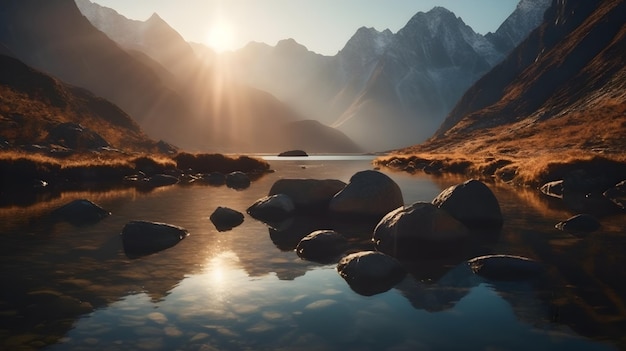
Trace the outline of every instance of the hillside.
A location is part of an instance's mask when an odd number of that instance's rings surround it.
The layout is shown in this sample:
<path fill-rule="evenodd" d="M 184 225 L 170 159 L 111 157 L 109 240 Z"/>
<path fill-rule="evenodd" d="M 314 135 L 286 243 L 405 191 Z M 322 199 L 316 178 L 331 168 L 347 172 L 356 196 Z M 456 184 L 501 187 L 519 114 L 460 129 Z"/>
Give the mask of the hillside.
<path fill-rule="evenodd" d="M 544 23 L 536 30 L 500 64 L 482 78 L 467 92 L 449 115 L 434 137 L 422 144 L 396 151 L 400 154 L 445 155 L 451 158 L 465 158 L 479 163 L 501 160 L 500 166 L 493 166 L 489 172 L 506 179 L 515 178 L 522 182 L 535 180 L 545 174 L 550 164 L 564 163 L 601 158 L 626 162 L 626 24 L 623 19 L 626 8 L 626 0 L 607 0 L 596 2 L 569 0 L 556 3 L 546 12 Z"/>
<path fill-rule="evenodd" d="M 11 57 L 0 55 L 0 129 L 0 137 L 3 143 L 2 148 L 28 147 L 35 144 L 45 148 L 89 150 L 107 147 L 129 151 L 156 151 L 156 143 L 143 134 L 137 124 L 124 112 L 113 104 L 83 89 L 71 86 L 32 68 Z"/>

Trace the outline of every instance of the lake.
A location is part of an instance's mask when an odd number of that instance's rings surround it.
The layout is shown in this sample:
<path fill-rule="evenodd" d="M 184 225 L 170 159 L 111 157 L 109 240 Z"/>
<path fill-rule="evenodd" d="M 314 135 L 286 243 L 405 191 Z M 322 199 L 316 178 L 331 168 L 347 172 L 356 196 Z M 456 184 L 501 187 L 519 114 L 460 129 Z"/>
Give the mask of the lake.
<path fill-rule="evenodd" d="M 339 179 L 347 182 L 355 172 L 372 168 L 370 156 L 357 157 L 267 158 L 275 171 L 254 181 L 249 189 L 238 191 L 223 186 L 177 185 L 141 192 L 132 188 L 98 192 L 72 192 L 40 197 L 36 203 L 1 207 L 0 212 L 0 276 L 3 282 L 0 294 L 0 350 L 448 350 L 612 350 L 626 347 L 626 258 L 625 215 L 603 216 L 601 229 L 581 238 L 556 230 L 553 225 L 575 214 L 558 200 L 541 196 L 536 190 L 489 184 L 501 204 L 505 223 L 498 240 L 472 249 L 471 255 L 494 253 L 523 255 L 540 261 L 546 265 L 545 276 L 531 281 L 495 282 L 474 275 L 463 261 L 471 257 L 430 258 L 411 263 L 407 277 L 390 291 L 367 297 L 354 292 L 336 272 L 336 263 L 325 264 L 301 260 L 293 250 L 299 238 L 316 229 L 336 228 L 349 233 L 358 247 L 370 248 L 371 223 L 340 223 L 322 218 L 299 217 L 275 230 L 247 215 L 243 224 L 229 231 L 218 232 L 208 217 L 220 205 L 243 211 L 256 200 L 266 195 L 274 182 L 281 178 Z M 132 260 L 125 255 L 119 234 L 127 222 L 140 219 L 163 222 L 185 227 L 191 234 L 171 249 Z M 444 189 L 466 179 L 397 173 L 383 170 L 401 186 L 406 204 L 431 200 Z M 90 199 L 113 213 L 97 224 L 79 226 L 49 220 L 48 212 L 76 198 Z"/>

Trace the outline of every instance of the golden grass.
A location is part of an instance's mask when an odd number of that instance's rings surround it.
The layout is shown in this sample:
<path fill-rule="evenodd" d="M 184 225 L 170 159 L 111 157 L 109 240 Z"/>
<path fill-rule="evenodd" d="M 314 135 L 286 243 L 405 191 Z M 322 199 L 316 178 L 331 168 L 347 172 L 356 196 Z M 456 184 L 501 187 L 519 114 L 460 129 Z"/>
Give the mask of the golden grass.
<path fill-rule="evenodd" d="M 6 150 L 8 151 L 0 151 L 0 160 L 6 162 L 22 160 L 28 161 L 35 164 L 57 166 L 60 168 L 91 167 L 101 166 L 116 167 L 126 166 L 134 168 L 138 160 L 145 159 L 149 159 L 156 164 L 164 168 L 175 168 L 176 164 L 174 160 L 166 156 L 156 154 L 152 155 L 131 155 L 127 154 L 105 155 L 98 155 L 91 153 L 77 153 L 67 157 L 62 158 L 58 158 L 43 154 L 26 152 L 27 151 Z"/>
<path fill-rule="evenodd" d="M 570 111 L 546 120 L 541 120 L 541 113 L 510 123 L 486 129 L 481 128 L 449 131 L 446 135 L 431 139 L 422 144 L 391 152 L 388 156 L 377 159 L 375 163 L 379 165 L 390 165 L 390 159 L 399 158 L 391 168 L 404 169 L 415 158 L 441 163 L 439 170 L 443 172 L 458 173 L 482 179 L 502 181 L 518 185 L 537 186 L 544 182 L 557 179 L 563 176 L 564 172 L 580 168 L 593 172 L 618 172 L 619 177 L 626 164 L 626 104 L 622 102 L 612 102 L 603 100 L 598 106 L 585 110 Z M 459 169 L 458 163 L 469 164 L 463 169 Z"/>
<path fill-rule="evenodd" d="M 261 173 L 269 169 L 269 164 L 263 160 L 242 156 L 235 158 L 228 157 L 218 154 L 202 154 L 198 155 L 180 154 L 173 158 L 161 155 L 99 154 L 88 153 L 76 154 L 63 158 L 55 158 L 47 155 L 13 151 L 0 151 L 0 180 L 5 184 L 20 185 L 31 187 L 41 180 L 54 184 L 59 184 L 71 188 L 82 184 L 105 185 L 121 184 L 125 177 L 136 174 L 140 171 L 147 175 L 152 175 L 180 169 L 186 172 L 200 173 L 216 171 L 221 172 L 243 171 L 249 173 Z M 186 157 L 191 157 L 198 162 L 189 167 L 181 168 L 177 158 L 182 155 Z M 208 159 L 212 162 L 203 162 Z"/>
<path fill-rule="evenodd" d="M 571 150 L 555 153 L 546 153 L 524 157 L 505 155 L 495 155 L 491 152 L 483 154 L 477 153 L 472 154 L 454 153 L 427 153 L 393 154 L 376 159 L 374 163 L 379 166 L 383 166 L 405 171 L 413 159 L 421 160 L 422 164 L 433 164 L 438 167 L 433 171 L 461 174 L 478 179 L 492 181 L 501 181 L 520 186 L 539 186 L 546 182 L 559 179 L 567 172 L 576 169 L 595 169 L 599 172 L 609 169 L 626 168 L 626 156 L 622 154 L 605 156 L 579 150 Z"/>

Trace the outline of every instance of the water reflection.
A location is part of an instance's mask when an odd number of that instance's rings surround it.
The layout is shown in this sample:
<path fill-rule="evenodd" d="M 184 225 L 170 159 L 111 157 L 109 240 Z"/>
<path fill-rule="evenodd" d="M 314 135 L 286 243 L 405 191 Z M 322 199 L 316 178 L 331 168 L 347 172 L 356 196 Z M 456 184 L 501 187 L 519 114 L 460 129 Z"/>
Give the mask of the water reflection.
<path fill-rule="evenodd" d="M 603 218 L 601 231 L 582 239 L 554 230 L 554 223 L 570 216 L 567 210 L 533 197 L 533 193 L 492 186 L 501 205 L 506 222 L 498 242 L 480 244 L 455 257 L 427 259 L 407 264 L 410 275 L 394 289 L 368 298 L 354 293 L 336 273 L 334 263 L 324 264 L 302 260 L 292 251 L 300 237 L 318 229 L 334 229 L 350 238 L 352 251 L 372 248 L 368 236 L 374 224 L 338 221 L 317 217 L 296 217 L 290 222 L 270 227 L 247 216 L 242 225 L 228 232 L 217 232 L 208 217 L 220 205 L 242 211 L 265 194 L 276 179 L 300 177 L 348 180 L 354 172 L 371 167 L 366 161 L 314 161 L 302 170 L 299 160 L 274 163 L 276 172 L 257 180 L 244 192 L 225 187 L 173 186 L 142 194 L 131 190 L 106 193 L 76 193 L 25 208 L 17 207 L 1 211 L 0 276 L 9 283 L 0 293 L 0 349 L 38 349 L 52 343 L 51 350 L 107 349 L 196 350 L 209 347 L 217 349 L 389 349 L 445 349 L 474 348 L 525 349 L 529 347 L 607 349 L 605 345 L 580 338 L 570 330 L 625 345 L 622 334 L 626 313 L 623 309 L 626 277 L 623 271 L 614 268 L 624 264 L 623 217 Z M 509 253 L 536 258 L 550 266 L 545 280 L 517 283 L 492 283 L 472 274 L 463 262 L 471 256 L 488 253 Z M 183 226 L 191 235 L 172 248 L 131 261 L 124 254 L 119 233 L 130 220 L 152 220 Z M 93 226 L 77 227 L 67 223 L 46 222 L 46 213 L 75 198 L 89 198 L 114 214 Z M 443 189 L 462 180 L 457 178 L 428 178 L 391 173 L 403 191 L 406 203 L 431 200 Z"/>

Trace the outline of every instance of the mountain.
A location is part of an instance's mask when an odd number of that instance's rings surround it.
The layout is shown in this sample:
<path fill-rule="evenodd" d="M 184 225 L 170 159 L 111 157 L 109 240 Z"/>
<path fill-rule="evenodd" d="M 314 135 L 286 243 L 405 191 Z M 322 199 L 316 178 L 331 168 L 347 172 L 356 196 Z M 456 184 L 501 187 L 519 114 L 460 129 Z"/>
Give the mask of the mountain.
<path fill-rule="evenodd" d="M 4 145 L 18 146 L 35 144 L 43 146 L 55 145 L 73 149 L 96 149 L 107 146 L 128 151 L 154 151 L 156 144 L 143 134 L 137 124 L 124 112 L 113 104 L 83 89 L 68 85 L 40 71 L 34 69 L 12 57 L 0 55 L 0 117 L 0 137 Z"/>
<path fill-rule="evenodd" d="M 530 31 L 535 28 L 543 21 L 543 17 L 546 10 L 551 4 L 553 0 L 521 0 L 514 11 L 499 27 L 495 33 L 487 33 L 484 37 L 488 40 L 501 52 L 508 53 L 527 37 Z"/>
<path fill-rule="evenodd" d="M 58 0 L 42 1 L 32 0 L 14 1 L 3 1 L 0 7 L 0 42 L 18 58 L 30 66 L 51 74 L 70 84 L 86 88 L 96 94 L 110 100 L 132 116 L 148 134 L 155 138 L 169 140 L 173 142 L 183 141 L 184 136 L 193 135 L 194 131 L 185 127 L 185 122 L 191 115 L 181 96 L 165 86 L 154 72 L 121 49 L 102 33 L 97 31 L 81 14 L 72 0 Z"/>
<path fill-rule="evenodd" d="M 461 151 L 469 154 L 487 150 L 514 155 L 531 153 L 535 155 L 547 152 L 564 155 L 573 150 L 583 150 L 597 153 L 622 155 L 626 145 L 624 138 L 626 126 L 626 23 L 623 16 L 626 11 L 626 0 L 585 1 L 581 0 L 556 1 L 546 13 L 543 23 L 502 62 L 471 87 L 448 116 L 436 135 L 418 148 L 422 150 L 436 150 Z"/>
<path fill-rule="evenodd" d="M 298 124 L 302 119 L 301 115 L 271 95 L 259 89 L 252 88 L 238 81 L 236 75 L 236 69 L 207 50 L 200 50 L 211 60 L 201 60 L 195 52 L 201 47 L 186 42 L 180 35 L 155 13 L 145 21 L 130 20 L 111 9 L 99 5 L 87 0 L 77 0 L 76 2 L 82 13 L 97 27 L 137 60 L 152 69 L 165 85 L 180 95 L 193 118 L 185 123 L 191 125 L 194 132 L 203 131 L 205 137 L 198 137 L 206 144 L 202 147 L 224 152 L 272 152 L 303 147 L 298 140 L 283 132 L 283 126 L 293 123 Z M 307 152 L 318 152 L 329 150 L 336 152 L 358 152 L 357 148 L 342 149 L 342 145 L 355 145 L 344 134 L 339 142 L 337 132 L 329 128 L 316 128 L 310 131 L 318 141 L 308 145 Z"/>
<path fill-rule="evenodd" d="M 373 73 L 360 95 L 341 116 L 334 125 L 349 135 L 358 142 L 367 143 L 377 149 L 385 149 L 425 139 L 439 126 L 440 119 L 472 83 L 499 61 L 501 54 L 483 37 L 476 33 L 459 18 L 445 8 L 437 7 L 427 13 L 419 12 L 397 33 L 379 60 Z"/>
<path fill-rule="evenodd" d="M 401 30 L 394 34 L 388 30 L 381 31 L 371 28 L 360 28 L 337 55 L 331 57 L 319 55 L 292 41 L 287 45 L 281 41 L 276 47 L 255 43 L 226 57 L 237 69 L 239 79 L 260 89 L 267 90 L 305 116 L 336 127 L 368 150 L 381 150 L 413 144 L 431 136 L 467 88 L 504 58 L 510 50 L 541 22 L 541 15 L 549 5 L 550 0 L 522 0 L 515 10 L 496 32 L 483 36 L 476 33 L 459 18 L 445 8 L 437 7 L 430 11 L 417 13 Z"/>
<path fill-rule="evenodd" d="M 187 80 L 193 72 L 193 67 L 196 63 L 197 57 L 191 45 L 186 42 L 183 37 L 166 23 L 159 15 L 155 13 L 145 21 L 131 20 L 121 15 L 114 10 L 86 0 L 74 0 L 80 11 L 93 25 L 126 50 L 133 50 L 142 52 L 170 70 L 174 75 L 181 75 Z"/>

